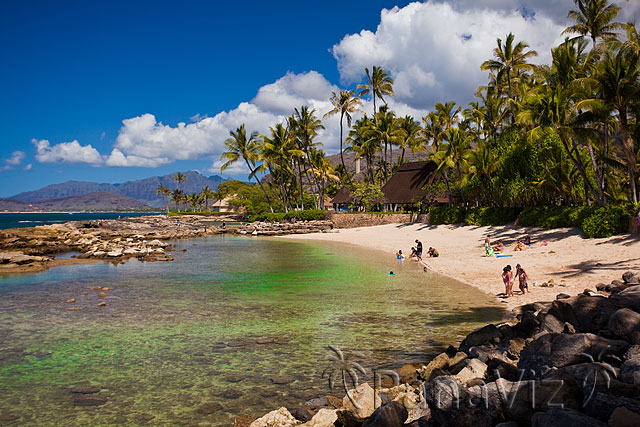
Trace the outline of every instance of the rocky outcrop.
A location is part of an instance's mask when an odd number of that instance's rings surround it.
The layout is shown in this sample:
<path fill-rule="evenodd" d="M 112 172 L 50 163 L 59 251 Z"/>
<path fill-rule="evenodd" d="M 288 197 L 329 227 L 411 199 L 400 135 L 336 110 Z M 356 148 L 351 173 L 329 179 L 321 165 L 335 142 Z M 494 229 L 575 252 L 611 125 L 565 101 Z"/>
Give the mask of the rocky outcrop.
<path fill-rule="evenodd" d="M 587 291 L 581 295 L 546 303 L 535 303 L 522 306 L 513 322 L 494 325 L 488 325 L 470 333 L 456 349 L 452 347 L 435 357 L 426 365 L 404 365 L 401 384 L 390 388 L 374 389 L 365 383 L 350 391 L 341 401 L 330 403 L 328 398 L 312 399 L 306 406 L 315 416 L 303 425 L 301 420 L 281 425 L 410 426 L 539 426 L 613 426 L 638 425 L 640 418 L 640 345 L 637 340 L 640 329 L 640 285 L 637 274 L 625 273 L 621 282 L 626 288 L 606 295 Z M 326 422 L 314 424 L 314 418 L 329 415 Z"/>
<path fill-rule="evenodd" d="M 173 249 L 167 240 L 197 237 L 224 232 L 217 227 L 208 227 L 202 223 L 198 217 L 180 217 L 179 221 L 165 216 L 146 216 L 117 220 L 85 222 L 81 221 L 28 228 L 10 229 L 0 231 L 0 272 L 25 271 L 24 267 L 45 268 L 55 264 L 55 256 L 61 253 L 76 252 L 75 259 L 101 259 L 117 262 L 130 258 L 137 258 L 144 261 L 170 261 L 174 258 L 168 253 Z"/>
<path fill-rule="evenodd" d="M 238 234 L 260 236 L 273 236 L 293 234 L 301 234 L 327 232 L 333 230 L 333 223 L 327 220 L 305 221 L 292 221 L 283 222 L 255 222 L 235 228 L 234 232 Z"/>

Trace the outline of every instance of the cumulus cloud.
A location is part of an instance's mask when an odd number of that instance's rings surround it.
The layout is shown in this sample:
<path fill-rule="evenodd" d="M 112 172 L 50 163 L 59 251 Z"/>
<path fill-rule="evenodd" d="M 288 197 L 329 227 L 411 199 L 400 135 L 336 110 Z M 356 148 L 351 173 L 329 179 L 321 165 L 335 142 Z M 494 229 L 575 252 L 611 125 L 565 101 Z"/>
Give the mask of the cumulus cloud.
<path fill-rule="evenodd" d="M 39 140 L 33 139 L 32 142 L 37 148 L 36 159 L 42 163 L 53 163 L 57 162 L 70 163 L 85 163 L 97 166 L 103 164 L 103 159 L 97 150 L 90 145 L 81 146 L 77 140 L 56 144 L 52 146 L 48 140 Z"/>
<path fill-rule="evenodd" d="M 390 72 L 396 83 L 397 100 L 417 109 L 431 108 L 437 102 L 452 100 L 462 103 L 470 101 L 476 88 L 487 81 L 487 72 L 479 70 L 481 63 L 492 57 L 497 38 L 505 39 L 508 32 L 513 32 L 518 40 L 525 40 L 540 54 L 535 63 L 549 62 L 550 58 L 550 49 L 564 38 L 560 34 L 564 27 L 545 15 L 536 15 L 534 19 L 528 18 L 517 10 L 465 8 L 442 2 L 412 3 L 403 8 L 383 9 L 380 22 L 375 32 L 363 29 L 360 33 L 347 35 L 331 49 L 337 61 L 342 81 L 347 84 L 358 82 L 363 78 L 365 67 L 380 66 Z"/>
<path fill-rule="evenodd" d="M 0 167 L 0 172 L 10 170 L 20 165 L 25 157 L 25 153 L 22 151 L 14 151 L 8 159 L 2 159 L 2 163 L 4 163 L 4 165 Z"/>

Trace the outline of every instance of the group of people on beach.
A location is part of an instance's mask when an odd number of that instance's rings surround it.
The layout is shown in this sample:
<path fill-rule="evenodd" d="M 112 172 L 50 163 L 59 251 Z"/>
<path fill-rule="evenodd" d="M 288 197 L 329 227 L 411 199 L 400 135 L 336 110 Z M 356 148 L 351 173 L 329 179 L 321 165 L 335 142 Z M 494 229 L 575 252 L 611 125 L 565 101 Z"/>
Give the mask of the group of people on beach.
<path fill-rule="evenodd" d="M 529 277 L 524 269 L 520 264 L 516 265 L 515 275 L 510 264 L 503 268 L 502 278 L 505 285 L 505 293 L 506 297 L 514 296 L 513 287 L 516 278 L 516 276 L 519 282 L 519 288 L 522 295 L 529 291 L 528 287 L 528 283 Z"/>
<path fill-rule="evenodd" d="M 488 235 L 485 239 L 484 249 L 485 247 L 485 254 L 488 256 L 493 256 L 500 253 L 505 250 L 507 246 L 503 243 L 502 239 L 498 239 L 494 244 L 491 244 L 491 240 Z M 513 251 L 522 251 L 531 246 L 532 243 L 529 235 L 527 235 L 522 238 L 517 240 L 514 246 Z"/>
<path fill-rule="evenodd" d="M 415 240 L 416 246 L 411 248 L 411 254 L 409 255 L 409 259 L 414 258 L 418 261 L 422 261 L 423 246 L 421 241 L 417 239 Z M 438 257 L 439 253 L 434 247 L 430 247 L 426 254 L 432 257 Z M 400 260 L 406 258 L 401 249 L 396 252 L 396 258 Z"/>

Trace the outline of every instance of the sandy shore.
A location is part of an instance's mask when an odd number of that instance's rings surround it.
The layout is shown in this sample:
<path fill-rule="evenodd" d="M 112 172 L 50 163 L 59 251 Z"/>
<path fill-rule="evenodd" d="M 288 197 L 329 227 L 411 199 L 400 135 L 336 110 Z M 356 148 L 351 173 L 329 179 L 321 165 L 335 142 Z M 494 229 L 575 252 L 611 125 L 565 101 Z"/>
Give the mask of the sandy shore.
<path fill-rule="evenodd" d="M 501 301 L 507 310 L 532 302 L 553 300 L 559 292 L 575 296 L 587 288 L 594 290 L 597 283 L 608 283 L 630 270 L 640 271 L 640 236 L 626 234 L 603 239 L 584 239 L 578 229 L 569 228 L 550 230 L 535 228 L 506 226 L 490 227 L 454 226 L 450 225 L 432 226 L 421 224 L 393 224 L 380 226 L 340 230 L 336 233 L 325 233 L 284 236 L 288 239 L 322 240 L 349 243 L 385 251 L 392 257 L 399 248 L 408 254 L 416 238 L 422 241 L 425 253 L 431 245 L 441 253 L 439 258 L 423 258 L 424 264 L 431 270 L 469 284 L 495 296 Z M 515 297 L 504 298 L 504 286 L 501 279 L 502 268 L 509 263 L 513 268 L 519 262 L 530 276 L 529 294 L 521 295 L 516 282 L 514 289 Z M 509 245 L 502 254 L 513 255 L 505 258 L 485 257 L 483 246 L 486 235 L 494 241 L 498 239 Z M 513 252 L 514 241 L 527 233 L 535 243 L 523 252 Z M 554 287 L 541 287 L 540 285 L 552 279 Z"/>

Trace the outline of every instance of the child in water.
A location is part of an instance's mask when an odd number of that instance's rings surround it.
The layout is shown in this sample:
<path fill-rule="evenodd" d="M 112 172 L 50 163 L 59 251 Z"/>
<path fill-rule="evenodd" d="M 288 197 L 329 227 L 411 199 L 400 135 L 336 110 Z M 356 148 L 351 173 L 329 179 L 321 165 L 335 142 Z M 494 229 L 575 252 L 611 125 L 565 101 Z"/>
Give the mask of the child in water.
<path fill-rule="evenodd" d="M 405 256 L 402 252 L 402 250 L 398 250 L 398 252 L 396 254 L 397 259 L 400 260 L 404 259 L 405 257 Z"/>

